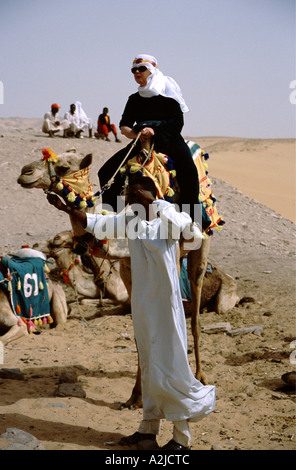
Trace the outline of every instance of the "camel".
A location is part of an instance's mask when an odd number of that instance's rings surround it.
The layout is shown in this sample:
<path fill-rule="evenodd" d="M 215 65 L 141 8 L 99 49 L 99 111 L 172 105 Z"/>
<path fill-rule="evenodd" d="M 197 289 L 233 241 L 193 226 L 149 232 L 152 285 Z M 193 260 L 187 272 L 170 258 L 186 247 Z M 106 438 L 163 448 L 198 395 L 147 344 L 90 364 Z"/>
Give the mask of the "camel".
<path fill-rule="evenodd" d="M 72 231 L 68 230 L 56 234 L 52 239 L 38 242 L 34 244 L 33 248 L 41 251 L 49 258 L 53 258 L 56 262 L 59 273 L 66 283 L 69 283 L 78 295 L 90 301 L 85 301 L 82 303 L 91 303 L 91 299 L 98 299 L 100 305 L 104 304 L 103 299 L 110 299 L 110 302 L 104 303 L 118 305 L 119 312 L 126 312 L 130 311 L 129 296 L 120 276 L 119 263 L 117 259 L 111 260 L 102 258 L 99 265 L 95 263 L 94 258 L 87 253 L 79 257 L 72 251 L 73 241 L 73 236 Z"/>
<path fill-rule="evenodd" d="M 10 302 L 6 292 L 2 289 L 0 283 L 0 330 L 5 332 L 0 338 L 0 342 L 4 345 L 14 341 L 28 334 L 28 329 L 26 324 L 18 317 L 14 313 Z M 68 312 L 65 293 L 61 286 L 49 280 L 47 284 L 48 293 L 50 305 L 50 313 L 53 320 L 53 326 L 57 326 L 64 325 L 66 321 Z M 22 256 L 21 249 L 17 253 L 18 256 Z M 35 255 L 38 255 L 38 251 L 34 250 L 32 251 L 36 251 Z"/>
<path fill-rule="evenodd" d="M 23 168 L 17 182 L 24 188 L 41 188 L 61 195 L 62 187 L 60 179 L 64 179 L 64 188 L 68 175 L 73 183 L 73 174 L 82 174 L 91 163 L 93 155 L 77 156 L 74 149 L 56 156 L 50 149 L 45 149 L 43 160 L 35 161 Z M 191 288 L 191 301 L 190 305 L 191 315 L 191 329 L 194 341 L 194 347 L 196 366 L 195 377 L 205 385 L 207 381 L 202 368 L 199 346 L 199 337 L 200 333 L 199 318 L 203 282 L 208 264 L 208 257 L 210 246 L 210 237 L 205 237 L 199 250 L 190 251 L 187 255 L 188 272 Z M 120 260 L 120 274 L 129 295 L 131 290 L 130 263 L 127 245 L 118 249 L 118 240 L 111 240 L 106 244 L 96 246 L 96 258 L 115 259 Z M 225 285 L 220 279 L 221 295 L 216 304 L 216 312 L 222 313 L 234 307 L 238 300 L 236 293 L 236 286 L 234 280 L 229 276 Z M 124 405 L 135 408 L 141 407 L 141 393 L 140 370 L 138 366 L 137 380 L 130 398 Z M 87 207 L 86 200 L 93 201 L 93 196 L 90 188 L 91 182 L 84 196 L 84 204 L 79 204 L 79 210 L 94 210 Z M 81 240 L 85 233 L 81 227 L 78 227 L 71 221 L 75 239 Z M 76 203 L 79 199 L 76 191 L 69 191 L 74 193 L 71 198 Z M 89 240 L 89 233 L 86 237 L 89 248 L 93 249 L 93 240 Z M 70 200 L 68 188 L 68 195 L 62 194 L 62 197 L 67 198 L 67 204 Z"/>
<path fill-rule="evenodd" d="M 108 248 L 108 260 L 117 264 L 112 265 L 108 265 L 106 269 L 101 269 L 102 281 L 105 287 L 105 292 L 106 296 L 100 297 L 102 292 L 92 268 L 87 269 L 88 257 L 81 262 L 71 248 L 73 243 L 72 231 L 68 230 L 56 234 L 52 239 L 41 241 L 33 245 L 34 248 L 43 252 L 49 258 L 54 258 L 57 264 L 58 271 L 65 281 L 70 284 L 83 299 L 82 304 L 91 304 L 93 298 L 98 305 L 107 305 L 112 303 L 127 307 L 123 309 L 118 308 L 118 311 L 130 311 L 129 295 L 120 275 L 118 264 L 124 260 L 128 266 L 129 260 L 129 253 L 127 245 L 123 239 L 121 242 L 121 251 L 118 250 L 119 244 L 119 240 L 110 240 Z M 210 263 L 209 268 L 206 272 L 203 282 L 200 305 L 201 309 L 210 309 L 221 315 L 233 307 L 233 303 L 237 300 L 236 285 L 232 277 L 222 271 L 222 270 Z M 184 306 L 186 314 L 191 314 L 191 302 L 189 298 L 184 298 Z M 129 280 L 129 272 L 125 283 L 127 284 Z M 103 299 L 110 299 L 111 302 L 104 302 Z M 104 260 L 102 259 L 102 267 L 104 268 Z M 113 272 L 108 271 L 110 266 Z"/>

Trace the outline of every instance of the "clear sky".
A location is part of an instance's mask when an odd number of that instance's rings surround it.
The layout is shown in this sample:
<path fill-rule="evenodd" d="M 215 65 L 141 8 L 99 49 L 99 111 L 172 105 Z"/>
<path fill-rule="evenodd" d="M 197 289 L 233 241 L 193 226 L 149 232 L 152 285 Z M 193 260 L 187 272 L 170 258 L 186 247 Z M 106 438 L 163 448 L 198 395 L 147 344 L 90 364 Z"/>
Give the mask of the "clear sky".
<path fill-rule="evenodd" d="M 185 114 L 184 136 L 231 136 L 257 138 L 280 138 L 295 137 L 295 117 L 296 105 L 290 102 L 290 83 L 296 79 L 295 62 L 295 0 L 149 0 L 142 2 L 138 0 L 0 0 L 0 77 L 4 90 L 2 104 L 0 88 L 0 117 L 43 117 L 54 101 L 60 104 L 62 115 L 68 110 L 71 103 L 78 100 L 94 122 L 104 106 L 108 107 L 112 121 L 118 125 L 128 95 L 137 91 L 137 86 L 130 71 L 132 60 L 139 53 L 151 54 L 157 58 L 160 70 L 166 75 L 172 76 L 179 84 L 190 111 Z"/>

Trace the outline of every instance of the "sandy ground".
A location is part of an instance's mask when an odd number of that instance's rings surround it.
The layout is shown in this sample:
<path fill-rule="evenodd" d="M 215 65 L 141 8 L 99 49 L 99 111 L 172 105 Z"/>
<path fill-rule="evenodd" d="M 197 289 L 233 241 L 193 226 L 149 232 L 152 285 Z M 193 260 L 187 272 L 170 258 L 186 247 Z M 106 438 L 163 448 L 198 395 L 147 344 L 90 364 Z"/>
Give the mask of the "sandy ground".
<path fill-rule="evenodd" d="M 240 298 L 249 297 L 252 301 L 241 303 L 222 317 L 210 311 L 202 314 L 202 327 L 218 322 L 229 322 L 233 329 L 256 325 L 263 326 L 263 335 L 248 334 L 229 337 L 226 333 L 208 334 L 203 331 L 201 339 L 202 361 L 209 383 L 217 386 L 217 401 L 215 411 L 201 422 L 191 425 L 193 450 L 290 450 L 295 449 L 295 390 L 288 389 L 280 376 L 294 370 L 292 342 L 295 338 L 295 143 L 291 140 L 260 140 L 210 137 L 194 139 L 210 153 L 209 170 L 219 210 L 227 222 L 223 229 L 213 235 L 209 260 L 236 279 Z M 141 418 L 141 410 L 119 409 L 119 403 L 128 399 L 134 384 L 137 362 L 131 316 L 102 316 L 100 309 L 92 319 L 90 311 L 84 306 L 85 322 L 70 314 L 65 328 L 47 330 L 38 335 L 30 335 L 5 347 L 2 368 L 18 368 L 24 373 L 24 381 L 0 378 L 0 434 L 12 426 L 34 434 L 48 450 L 107 450 L 116 452 L 120 438 L 136 431 Z M 49 239 L 59 232 L 70 228 L 66 217 L 50 206 L 41 190 L 24 190 L 15 183 L 23 165 L 41 158 L 42 147 L 50 147 L 57 153 L 74 146 L 82 153 L 93 153 L 91 172 L 95 191 L 99 188 L 96 173 L 101 164 L 128 141 L 123 140 L 121 144 L 87 139 L 75 140 L 58 138 L 50 139 L 40 133 L 40 120 L 16 119 L 0 119 L 0 188 L 1 193 L 0 222 L 1 230 L 0 249 L 3 255 L 11 254 L 23 245 Z M 77 387 L 86 392 L 84 397 L 73 396 L 59 397 L 55 395 L 61 375 L 65 371 L 77 372 Z M 163 445 L 171 438 L 171 424 L 164 422 L 158 444 Z M 188 348 L 190 364 L 195 367 L 188 319 Z M 61 281 L 70 302 L 74 293 Z"/>

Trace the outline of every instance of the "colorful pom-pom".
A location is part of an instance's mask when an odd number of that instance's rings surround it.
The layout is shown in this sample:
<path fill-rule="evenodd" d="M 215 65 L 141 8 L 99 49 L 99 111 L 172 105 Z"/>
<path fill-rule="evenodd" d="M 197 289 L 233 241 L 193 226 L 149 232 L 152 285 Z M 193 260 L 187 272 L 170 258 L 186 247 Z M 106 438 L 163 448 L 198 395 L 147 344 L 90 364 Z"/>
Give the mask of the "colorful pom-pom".
<path fill-rule="evenodd" d="M 70 202 L 74 202 L 76 198 L 76 196 L 74 192 L 75 191 L 70 191 L 68 195 L 67 196 L 67 200 Z"/>
<path fill-rule="evenodd" d="M 167 196 L 170 197 L 171 197 L 175 194 L 173 189 L 169 187 L 166 193 Z"/>
<path fill-rule="evenodd" d="M 81 208 L 85 208 L 87 205 L 86 199 L 84 198 L 80 203 L 79 207 Z"/>

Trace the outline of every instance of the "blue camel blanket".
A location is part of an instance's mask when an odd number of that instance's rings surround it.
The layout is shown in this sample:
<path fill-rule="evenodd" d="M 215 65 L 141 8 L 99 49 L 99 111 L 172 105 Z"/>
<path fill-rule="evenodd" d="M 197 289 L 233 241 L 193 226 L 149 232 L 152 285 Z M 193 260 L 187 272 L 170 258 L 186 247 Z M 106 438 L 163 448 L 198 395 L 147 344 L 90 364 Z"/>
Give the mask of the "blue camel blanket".
<path fill-rule="evenodd" d="M 50 315 L 50 307 L 46 279 L 44 269 L 44 260 L 40 258 L 14 257 L 10 258 L 2 257 L 0 261 L 0 286 L 3 287 L 9 296 L 14 313 L 19 317 L 26 320 L 31 320 L 40 319 Z"/>

